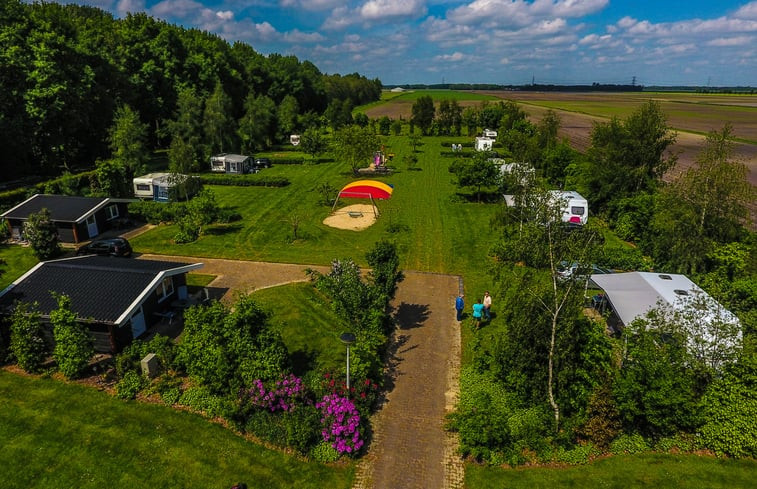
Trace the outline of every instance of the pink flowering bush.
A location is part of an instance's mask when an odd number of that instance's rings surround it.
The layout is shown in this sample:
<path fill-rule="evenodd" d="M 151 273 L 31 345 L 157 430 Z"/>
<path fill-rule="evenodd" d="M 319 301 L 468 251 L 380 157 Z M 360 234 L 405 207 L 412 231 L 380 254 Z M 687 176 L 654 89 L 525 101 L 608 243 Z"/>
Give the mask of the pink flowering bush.
<path fill-rule="evenodd" d="M 369 379 L 353 379 L 348 393 L 345 379 L 330 373 L 325 373 L 321 382 L 320 389 L 316 391 L 325 394 L 329 393 L 351 398 L 353 402 L 360 413 L 369 413 L 373 411 L 379 392 L 379 386 Z"/>
<path fill-rule="evenodd" d="M 253 380 L 253 385 L 248 392 L 250 400 L 253 406 L 268 409 L 272 412 L 279 411 L 293 411 L 297 405 L 304 402 L 305 394 L 305 390 L 301 379 L 291 374 L 277 380 L 270 390 L 266 390 L 266 387 L 260 379 Z"/>
<path fill-rule="evenodd" d="M 355 454 L 361 449 L 364 443 L 360 436 L 360 415 L 354 404 L 349 398 L 334 394 L 324 395 L 322 402 L 316 403 L 316 408 L 320 409 L 322 414 L 321 422 L 323 426 L 321 433 L 324 441 L 330 442 L 332 447 L 340 454 Z"/>

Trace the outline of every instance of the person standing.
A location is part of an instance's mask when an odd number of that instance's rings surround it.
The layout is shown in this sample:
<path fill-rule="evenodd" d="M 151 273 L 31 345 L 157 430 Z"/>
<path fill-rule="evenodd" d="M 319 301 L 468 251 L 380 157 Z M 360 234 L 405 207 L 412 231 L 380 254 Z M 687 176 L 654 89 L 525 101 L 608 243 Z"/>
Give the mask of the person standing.
<path fill-rule="evenodd" d="M 456 317 L 458 322 L 462 320 L 462 314 L 464 307 L 464 296 L 461 292 L 456 299 L 455 303 L 455 307 L 457 315 Z"/>
<path fill-rule="evenodd" d="M 475 328 L 473 329 L 479 330 L 481 321 L 483 315 L 484 305 L 477 299 L 473 306 L 473 310 L 472 315 L 475 322 Z"/>
<path fill-rule="evenodd" d="M 483 313 L 485 318 L 487 322 L 491 320 L 490 310 L 492 302 L 491 296 L 490 295 L 488 291 L 486 291 L 484 295 L 483 302 L 484 309 Z"/>

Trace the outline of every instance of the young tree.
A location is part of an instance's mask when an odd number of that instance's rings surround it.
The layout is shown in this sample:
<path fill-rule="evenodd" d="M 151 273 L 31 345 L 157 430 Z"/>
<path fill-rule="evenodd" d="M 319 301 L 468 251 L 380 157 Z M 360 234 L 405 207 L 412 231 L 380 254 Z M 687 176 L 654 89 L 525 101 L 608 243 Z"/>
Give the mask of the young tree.
<path fill-rule="evenodd" d="M 371 159 L 374 153 L 380 146 L 380 142 L 377 136 L 367 128 L 361 128 L 355 124 L 341 129 L 334 134 L 333 141 L 333 149 L 337 158 L 348 163 L 353 172 L 360 168 L 361 164 L 367 164 Z"/>
<path fill-rule="evenodd" d="M 418 98 L 411 108 L 412 115 L 410 120 L 417 126 L 421 129 L 423 135 L 427 135 L 434 119 L 435 111 L 433 100 L 430 96 L 426 95 Z"/>
<path fill-rule="evenodd" d="M 91 336 L 85 325 L 78 322 L 76 316 L 71 309 L 71 301 L 68 296 L 55 294 L 58 308 L 50 312 L 50 321 L 53 327 L 53 334 L 55 341 L 53 355 L 60 371 L 66 378 L 71 379 L 80 376 L 85 370 L 94 354 L 93 341 Z"/>
<path fill-rule="evenodd" d="M 56 257 L 62 252 L 58 238 L 57 228 L 51 219 L 51 215 L 48 209 L 44 208 L 37 213 L 31 214 L 24 226 L 24 236 L 28 240 L 33 251 L 36 257 L 41 260 L 46 260 Z"/>
<path fill-rule="evenodd" d="M 44 339 L 43 329 L 38 310 L 36 304 L 17 303 L 11 316 L 10 333 L 10 349 L 18 364 L 24 371 L 32 373 L 39 372 L 45 360 L 48 349 Z"/>
<path fill-rule="evenodd" d="M 95 174 L 95 179 L 92 183 L 94 194 L 111 197 L 127 197 L 132 196 L 133 190 L 127 175 L 128 171 L 121 161 L 117 160 L 105 160 L 97 162 Z"/>
<path fill-rule="evenodd" d="M 277 126 L 279 130 L 281 138 L 287 140 L 291 134 L 295 134 L 299 128 L 298 123 L 298 119 L 300 108 L 297 99 L 291 95 L 286 95 L 279 105 L 277 111 Z"/>
<path fill-rule="evenodd" d="M 471 187 L 475 188 L 477 202 L 481 202 L 481 188 L 485 186 L 490 186 L 498 184 L 499 168 L 489 160 L 490 152 L 477 152 L 472 158 L 458 159 L 450 165 L 450 171 L 457 177 L 457 184 L 459 188 Z"/>
<path fill-rule="evenodd" d="M 478 122 L 479 118 L 477 109 L 474 107 L 466 107 L 462 112 L 462 118 L 461 122 L 466 128 L 468 136 L 474 136 L 477 132 L 478 126 Z"/>
<path fill-rule="evenodd" d="M 142 123 L 138 112 L 134 111 L 129 105 L 122 105 L 115 112 L 113 124 L 110 130 L 109 139 L 114 161 L 116 161 L 126 169 L 126 178 L 129 183 L 133 177 L 141 175 L 149 158 L 149 152 L 147 146 L 147 138 L 148 132 L 147 125 Z"/>
<path fill-rule="evenodd" d="M 369 276 L 372 280 L 380 301 L 386 306 L 394 298 L 398 284 L 404 279 L 404 274 L 399 269 L 399 254 L 398 256 L 396 244 L 383 240 L 376 243 L 366 256 L 367 261 L 371 269 Z"/>
<path fill-rule="evenodd" d="M 187 202 L 185 214 L 179 218 L 178 223 L 180 231 L 176 236 L 175 240 L 180 243 L 185 243 L 197 240 L 203 233 L 204 227 L 210 224 L 216 220 L 218 215 L 218 205 L 215 199 L 214 193 L 209 189 L 204 189 L 197 195 Z"/>
<path fill-rule="evenodd" d="M 300 147 L 304 152 L 310 155 L 313 160 L 319 155 L 325 152 L 328 148 L 328 142 L 319 127 L 310 127 L 304 131 L 304 132 L 301 136 Z"/>

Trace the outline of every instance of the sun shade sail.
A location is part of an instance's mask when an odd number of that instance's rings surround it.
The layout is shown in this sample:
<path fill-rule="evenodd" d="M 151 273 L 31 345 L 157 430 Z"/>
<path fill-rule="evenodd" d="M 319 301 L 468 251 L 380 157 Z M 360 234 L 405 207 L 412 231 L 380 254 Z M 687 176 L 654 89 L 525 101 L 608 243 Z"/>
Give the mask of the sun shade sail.
<path fill-rule="evenodd" d="M 360 180 L 348 184 L 339 192 L 339 197 L 350 198 L 362 198 L 387 199 L 391 197 L 394 188 L 390 185 L 379 181 L 371 180 Z"/>

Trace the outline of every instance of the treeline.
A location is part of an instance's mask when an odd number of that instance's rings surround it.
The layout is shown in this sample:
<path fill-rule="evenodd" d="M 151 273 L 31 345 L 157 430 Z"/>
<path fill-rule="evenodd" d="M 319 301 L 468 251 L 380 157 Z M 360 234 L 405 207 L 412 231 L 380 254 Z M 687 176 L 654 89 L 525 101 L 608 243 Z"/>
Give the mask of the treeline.
<path fill-rule="evenodd" d="M 430 84 L 432 85 L 420 84 L 389 85 L 385 88 L 393 88 L 398 87 L 406 89 L 421 90 L 425 89 L 440 90 L 495 90 L 518 91 L 548 91 L 571 92 L 599 91 L 606 92 L 622 92 L 641 91 L 645 88 L 641 85 L 605 84 L 595 83 L 588 85 L 565 85 L 543 84 L 508 85 L 494 84 L 456 83 Z"/>
<path fill-rule="evenodd" d="M 126 107 L 138 115 L 137 138 L 144 137 L 147 150 L 169 146 L 180 135 L 199 159 L 213 151 L 261 149 L 316 123 L 332 100 L 355 106 L 379 99 L 382 82 L 355 75 L 325 75 L 311 62 L 277 54 L 262 56 L 246 43 L 230 43 L 207 32 L 175 26 L 142 14 L 130 14 L 122 20 L 94 7 L 50 3 L 28 4 L 15 0 L 0 3 L 0 143 L 4 149 L 0 169 L 6 180 L 27 175 L 52 176 L 73 168 L 93 168 L 95 160 L 112 156 L 112 129 L 117 111 Z M 212 131 L 205 127 L 213 121 Z"/>

